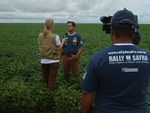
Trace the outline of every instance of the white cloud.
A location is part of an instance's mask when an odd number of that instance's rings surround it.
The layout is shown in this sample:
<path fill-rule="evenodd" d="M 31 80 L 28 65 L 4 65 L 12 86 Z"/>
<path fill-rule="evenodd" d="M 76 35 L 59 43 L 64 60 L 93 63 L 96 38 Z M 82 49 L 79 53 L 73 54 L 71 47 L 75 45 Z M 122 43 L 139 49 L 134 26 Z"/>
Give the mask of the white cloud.
<path fill-rule="evenodd" d="M 100 15 L 101 16 L 106 15 L 110 15 L 114 14 L 117 10 L 123 9 L 125 7 L 133 12 L 138 15 L 141 23 L 150 23 L 150 11 L 149 13 L 150 7 L 150 1 L 148 0 L 98 0 L 48 0 L 29 0 L 31 1 L 25 0 L 0 0 L 0 22 L 43 22 L 46 18 L 50 17 L 54 18 L 56 22 L 65 22 L 68 20 L 74 20 L 77 22 L 88 22 L 92 23 L 95 22 L 99 22 Z"/>

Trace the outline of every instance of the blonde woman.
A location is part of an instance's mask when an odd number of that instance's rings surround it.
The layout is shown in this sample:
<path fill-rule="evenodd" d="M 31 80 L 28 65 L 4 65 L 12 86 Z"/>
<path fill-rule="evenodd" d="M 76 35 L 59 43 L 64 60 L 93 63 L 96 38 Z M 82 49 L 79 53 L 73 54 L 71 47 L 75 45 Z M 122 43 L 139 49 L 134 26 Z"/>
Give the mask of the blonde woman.
<path fill-rule="evenodd" d="M 56 79 L 58 67 L 59 65 L 60 54 L 59 50 L 61 43 L 59 36 L 55 34 L 53 34 L 54 25 L 54 21 L 51 19 L 47 19 L 45 22 L 45 24 L 43 32 L 39 34 L 39 39 L 38 37 L 39 43 L 39 52 L 40 62 L 42 66 L 43 81 L 44 81 L 50 90 L 54 90 L 55 88 Z"/>

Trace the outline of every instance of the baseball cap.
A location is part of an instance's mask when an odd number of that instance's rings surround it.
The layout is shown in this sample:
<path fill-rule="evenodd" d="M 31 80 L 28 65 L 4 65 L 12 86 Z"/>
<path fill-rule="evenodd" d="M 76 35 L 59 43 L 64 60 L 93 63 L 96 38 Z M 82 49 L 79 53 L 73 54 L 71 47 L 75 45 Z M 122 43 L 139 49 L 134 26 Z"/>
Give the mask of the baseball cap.
<path fill-rule="evenodd" d="M 121 27 L 135 27 L 137 22 L 136 21 L 136 16 L 130 11 L 126 9 L 122 9 L 124 10 L 121 10 L 115 13 L 112 18 L 111 20 L 111 24 L 112 26 Z"/>

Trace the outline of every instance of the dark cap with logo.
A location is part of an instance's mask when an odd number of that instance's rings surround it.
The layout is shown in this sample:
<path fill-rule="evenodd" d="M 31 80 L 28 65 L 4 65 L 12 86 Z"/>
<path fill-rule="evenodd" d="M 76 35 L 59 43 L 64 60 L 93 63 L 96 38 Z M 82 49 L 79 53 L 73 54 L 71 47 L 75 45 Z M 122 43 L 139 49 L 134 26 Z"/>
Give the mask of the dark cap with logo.
<path fill-rule="evenodd" d="M 135 27 L 137 24 L 136 16 L 130 11 L 126 9 L 122 10 L 121 10 L 115 13 L 112 18 L 111 23 L 112 26 L 121 27 Z"/>

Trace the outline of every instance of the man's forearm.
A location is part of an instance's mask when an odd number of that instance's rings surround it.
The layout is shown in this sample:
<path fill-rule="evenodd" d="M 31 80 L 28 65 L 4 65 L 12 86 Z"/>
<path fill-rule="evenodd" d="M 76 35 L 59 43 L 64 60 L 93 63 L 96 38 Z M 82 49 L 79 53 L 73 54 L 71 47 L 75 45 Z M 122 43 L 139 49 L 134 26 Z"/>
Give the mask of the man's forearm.
<path fill-rule="evenodd" d="M 78 54 L 77 52 L 76 56 L 80 56 L 83 51 L 83 47 L 81 47 L 80 49 L 79 47 Z"/>
<path fill-rule="evenodd" d="M 93 92 L 83 92 L 82 95 L 81 104 L 82 102 L 82 113 L 88 113 L 90 110 L 91 105 L 92 105 L 94 94 Z"/>

